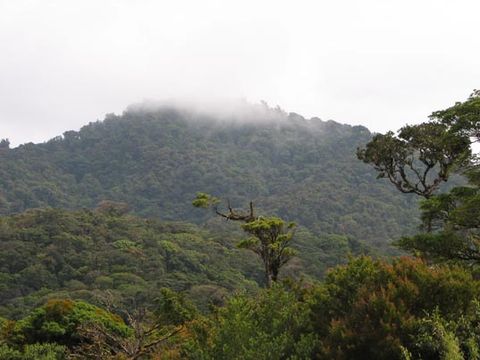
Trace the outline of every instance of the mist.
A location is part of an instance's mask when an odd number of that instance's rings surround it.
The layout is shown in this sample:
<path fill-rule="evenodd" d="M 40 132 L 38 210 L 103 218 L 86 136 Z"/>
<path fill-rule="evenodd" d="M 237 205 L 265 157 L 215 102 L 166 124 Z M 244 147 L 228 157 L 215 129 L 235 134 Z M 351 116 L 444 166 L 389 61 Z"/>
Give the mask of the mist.
<path fill-rule="evenodd" d="M 289 114 L 279 106 L 273 107 L 264 101 L 253 103 L 245 99 L 222 98 L 198 99 L 185 99 L 153 100 L 148 100 L 134 104 L 128 106 L 125 112 L 151 112 L 174 111 L 182 114 L 186 120 L 198 122 L 199 121 L 205 120 L 228 124 L 270 123 L 282 123 L 288 119 Z"/>
<path fill-rule="evenodd" d="M 0 61 L 0 138 L 9 138 L 14 146 L 26 142 L 40 142 L 104 117 L 108 113 L 120 113 L 130 105 L 150 101 L 185 103 L 195 102 L 197 108 L 216 108 L 218 113 L 235 110 L 228 99 L 244 99 L 251 103 L 267 102 L 274 108 L 278 105 L 287 112 L 352 124 L 360 124 L 380 132 L 423 121 L 431 112 L 465 99 L 478 84 L 480 69 L 477 64 L 480 53 L 477 16 L 480 6 L 476 1 L 408 1 L 394 3 L 376 0 L 327 2 L 319 1 L 280 2 L 276 1 L 179 1 L 175 2 L 141 1 L 18 1 L 0 1 L 0 40 L 3 46 Z M 226 99 L 226 106 L 214 105 L 219 99 Z"/>

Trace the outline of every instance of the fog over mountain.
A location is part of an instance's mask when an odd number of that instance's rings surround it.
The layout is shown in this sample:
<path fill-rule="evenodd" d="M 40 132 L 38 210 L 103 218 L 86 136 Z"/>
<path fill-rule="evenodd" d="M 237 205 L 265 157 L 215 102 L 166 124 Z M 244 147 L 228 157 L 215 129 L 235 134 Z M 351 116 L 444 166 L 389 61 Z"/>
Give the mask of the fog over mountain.
<path fill-rule="evenodd" d="M 201 100 L 195 99 L 186 100 L 188 99 L 154 100 L 149 100 L 133 104 L 127 107 L 125 113 L 136 112 L 143 112 L 147 113 L 162 112 L 169 110 L 179 113 L 184 114 L 185 118 L 195 122 L 208 120 L 210 121 L 214 120 L 220 122 L 240 125 L 245 124 L 280 123 L 287 121 L 290 115 L 279 106 L 272 108 L 264 101 L 257 103 L 253 103 L 249 102 L 245 99 L 218 99 L 205 99 Z"/>

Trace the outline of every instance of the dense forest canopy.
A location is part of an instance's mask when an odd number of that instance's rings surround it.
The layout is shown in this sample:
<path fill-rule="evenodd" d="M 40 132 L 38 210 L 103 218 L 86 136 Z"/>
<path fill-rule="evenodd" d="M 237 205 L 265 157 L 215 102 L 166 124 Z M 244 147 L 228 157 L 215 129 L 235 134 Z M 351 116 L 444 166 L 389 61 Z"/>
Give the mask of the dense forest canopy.
<path fill-rule="evenodd" d="M 18 213 L 30 208 L 50 206 L 70 209 L 93 208 L 102 200 L 125 201 L 137 215 L 178 221 L 199 222 L 207 220 L 210 214 L 192 208 L 190 204 L 197 191 L 203 191 L 224 198 L 228 197 L 234 206 L 241 206 L 251 200 L 266 214 L 275 215 L 305 227 L 315 234 L 326 235 L 337 234 L 386 250 L 386 244 L 398 236 L 412 233 L 416 226 L 415 199 L 399 195 L 385 183 L 378 182 L 367 166 L 355 159 L 355 149 L 370 140 L 372 135 L 365 127 L 344 125 L 315 118 L 308 120 L 296 114 L 287 114 L 279 109 L 271 109 L 264 105 L 245 105 L 244 110 L 235 115 L 226 112 L 212 113 L 170 106 L 132 106 L 120 116 L 108 115 L 104 121 L 92 123 L 78 131 L 70 131 L 43 144 L 26 144 L 13 149 L 0 148 L 0 214 Z"/>
<path fill-rule="evenodd" d="M 246 239 L 242 232 L 234 226 L 224 227 L 222 223 L 211 222 L 209 231 L 194 224 L 143 219 L 126 213 L 123 204 L 102 203 L 100 207 L 94 210 L 69 211 L 57 209 L 33 209 L 17 215 L 0 217 L 0 316 L 19 317 L 48 299 L 66 296 L 100 304 L 105 290 L 119 301 L 125 301 L 140 294 L 150 303 L 156 296 L 156 289 L 167 287 L 177 291 L 183 291 L 201 308 L 205 310 L 212 304 L 221 304 L 226 295 L 242 289 L 254 294 L 264 283 L 261 262 L 236 247 L 238 242 Z M 329 266 L 345 261 L 352 250 L 356 254 L 367 252 L 366 248 L 339 235 L 322 237 L 315 236 L 304 227 L 295 233 L 294 247 L 298 254 L 282 271 L 281 277 L 319 279 Z"/>
<path fill-rule="evenodd" d="M 206 307 L 210 301 L 221 301 L 222 296 L 236 289 L 254 290 L 258 286 L 255 280 L 261 280 L 261 274 L 256 263 L 235 248 L 233 240 L 218 233 L 214 235 L 191 224 L 158 222 L 102 210 L 70 212 L 52 209 L 28 211 L 24 214 L 0 218 L 0 316 L 18 317 L 47 299 L 67 296 L 95 303 L 101 302 L 101 293 L 107 291 L 120 302 L 139 294 L 151 300 L 155 298 L 157 289 L 167 287 L 180 291 L 189 291 L 192 298 L 204 303 L 198 305 Z"/>

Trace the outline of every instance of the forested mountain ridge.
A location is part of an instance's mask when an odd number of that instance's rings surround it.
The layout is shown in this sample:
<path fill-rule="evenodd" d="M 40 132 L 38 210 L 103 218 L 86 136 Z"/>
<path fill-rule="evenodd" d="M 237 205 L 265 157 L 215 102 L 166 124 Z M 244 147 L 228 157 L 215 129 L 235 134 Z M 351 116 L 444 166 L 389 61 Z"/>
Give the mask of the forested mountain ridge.
<path fill-rule="evenodd" d="M 91 123 L 78 131 L 70 131 L 43 144 L 26 144 L 13 149 L 0 148 L 0 214 L 17 213 L 29 208 L 49 206 L 59 208 L 93 208 L 104 199 L 126 202 L 136 214 L 169 220 L 204 221 L 209 215 L 191 207 L 191 201 L 197 191 L 205 191 L 231 200 L 232 204 L 240 207 L 252 199 L 262 211 L 295 221 L 317 234 L 342 234 L 355 240 L 383 246 L 391 240 L 414 229 L 416 216 L 412 212 L 416 205 L 412 198 L 399 195 L 385 182 L 378 182 L 367 166 L 355 160 L 355 151 L 358 146 L 369 141 L 372 135 L 365 127 L 344 125 L 315 118 L 308 120 L 296 114 L 287 114 L 279 109 L 271 109 L 263 105 L 253 106 L 239 115 L 230 114 L 216 115 L 170 106 L 132 106 L 120 116 L 108 115 L 104 121 Z"/>

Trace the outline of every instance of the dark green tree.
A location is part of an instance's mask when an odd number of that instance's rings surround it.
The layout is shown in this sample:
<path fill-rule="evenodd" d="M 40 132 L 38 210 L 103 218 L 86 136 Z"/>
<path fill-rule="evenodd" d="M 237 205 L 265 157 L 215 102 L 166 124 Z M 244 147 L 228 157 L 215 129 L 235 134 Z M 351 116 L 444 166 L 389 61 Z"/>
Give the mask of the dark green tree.
<path fill-rule="evenodd" d="M 272 217 L 256 216 L 254 209 L 253 202 L 249 202 L 249 211 L 242 211 L 232 208 L 229 201 L 227 199 L 227 211 L 221 211 L 218 206 L 220 200 L 205 193 L 198 193 L 196 198 L 192 203 L 195 207 L 206 208 L 212 208 L 218 216 L 222 217 L 228 220 L 244 222 L 242 229 L 252 237 L 241 241 L 236 245 L 240 248 L 250 249 L 261 258 L 264 267 L 266 287 L 270 287 L 272 283 L 277 281 L 280 269 L 295 255 L 295 252 L 290 246 L 294 233 L 295 224 L 291 222 L 287 223 L 283 220 L 277 217 Z"/>
<path fill-rule="evenodd" d="M 480 264 L 480 194 L 479 169 L 475 168 L 465 174 L 469 180 L 469 185 L 456 187 L 447 193 L 436 195 L 428 200 L 422 201 L 420 206 L 423 225 L 425 229 L 432 230 L 410 237 L 404 237 L 396 243 L 404 249 L 432 259 L 444 261 L 451 260 L 460 261 L 471 264 Z"/>
<path fill-rule="evenodd" d="M 385 135 L 378 135 L 363 149 L 358 149 L 358 157 L 366 163 L 371 163 L 379 173 L 379 177 L 388 177 L 401 192 L 419 194 L 425 198 L 420 204 L 422 226 L 425 232 L 411 237 L 406 237 L 397 242 L 400 247 L 427 258 L 444 261 L 451 260 L 476 264 L 480 263 L 480 169 L 476 155 L 472 153 L 471 144 L 479 141 L 480 117 L 480 91 L 474 91 L 466 101 L 457 103 L 450 108 L 432 113 L 429 122 L 414 126 L 408 126 L 401 129 L 397 138 L 390 132 Z M 442 181 L 447 181 L 451 170 L 461 170 L 468 180 L 468 185 L 455 187 L 447 193 L 433 194 Z M 407 174 L 407 169 L 418 178 L 415 184 Z M 416 166 L 422 166 L 420 171 Z"/>
<path fill-rule="evenodd" d="M 274 284 L 271 288 L 262 290 L 256 297 L 250 297 L 245 294 L 238 294 L 228 300 L 224 307 L 218 308 L 216 312 L 202 321 L 192 324 L 190 331 L 192 335 L 191 340 L 186 344 L 183 355 L 185 359 L 255 360 L 312 359 L 314 350 L 317 345 L 316 335 L 312 332 L 308 332 L 310 319 L 310 313 L 307 302 L 296 292 L 287 290 L 279 284 Z"/>
<path fill-rule="evenodd" d="M 435 195 L 421 203 L 422 221 L 427 233 L 401 239 L 398 243 L 402 248 L 415 252 L 426 257 L 442 261 L 449 260 L 460 261 L 470 264 L 478 264 L 480 259 L 480 169 L 476 153 L 472 153 L 470 145 L 479 141 L 480 117 L 480 92 L 476 89 L 465 102 L 458 102 L 453 106 L 444 110 L 434 112 L 431 116 L 431 121 L 441 124 L 449 128 L 449 132 L 464 139 L 468 164 L 463 174 L 468 180 L 468 185 L 455 187 L 447 193 Z"/>
<path fill-rule="evenodd" d="M 372 165 L 378 173 L 378 178 L 388 178 L 396 187 L 400 191 L 404 193 L 413 193 L 429 199 L 439 187 L 441 183 L 447 181 L 454 166 L 465 161 L 470 154 L 469 143 L 469 138 L 463 134 L 453 130 L 449 125 L 435 121 L 414 125 L 408 125 L 400 129 L 397 136 L 392 132 L 384 134 L 378 134 L 363 148 L 358 149 L 357 155 L 360 160 Z"/>
<path fill-rule="evenodd" d="M 480 135 L 480 90 L 474 90 L 467 100 L 463 102 L 458 102 L 454 105 L 444 110 L 433 112 L 429 119 L 446 125 L 450 127 L 452 131 L 459 134 L 467 137 L 476 142 L 478 142 Z"/>

